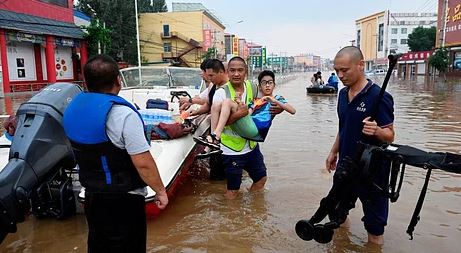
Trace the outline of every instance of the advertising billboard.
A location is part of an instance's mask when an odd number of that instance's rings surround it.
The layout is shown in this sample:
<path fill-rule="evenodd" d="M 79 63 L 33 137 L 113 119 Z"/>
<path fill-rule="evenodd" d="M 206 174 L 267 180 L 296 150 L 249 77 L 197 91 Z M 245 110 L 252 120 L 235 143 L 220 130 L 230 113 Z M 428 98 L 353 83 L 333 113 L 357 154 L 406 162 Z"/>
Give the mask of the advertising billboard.
<path fill-rule="evenodd" d="M 444 46 L 450 46 L 461 45 L 461 0 L 450 0 L 447 5 L 445 15 L 442 14 L 445 7 L 445 1 L 439 0 L 439 6 L 438 8 L 439 12 L 438 23 L 439 31 L 443 29 L 444 16 L 446 16 L 446 22 L 445 33 Z M 439 37 L 438 45 L 443 46 L 440 44 L 443 40 L 443 31 Z"/>
<path fill-rule="evenodd" d="M 206 51 L 211 47 L 212 41 L 211 30 L 209 29 L 204 29 L 203 32 L 203 50 Z"/>
<path fill-rule="evenodd" d="M 233 43 L 232 52 L 235 56 L 238 56 L 239 54 L 239 39 L 236 35 L 233 39 Z"/>

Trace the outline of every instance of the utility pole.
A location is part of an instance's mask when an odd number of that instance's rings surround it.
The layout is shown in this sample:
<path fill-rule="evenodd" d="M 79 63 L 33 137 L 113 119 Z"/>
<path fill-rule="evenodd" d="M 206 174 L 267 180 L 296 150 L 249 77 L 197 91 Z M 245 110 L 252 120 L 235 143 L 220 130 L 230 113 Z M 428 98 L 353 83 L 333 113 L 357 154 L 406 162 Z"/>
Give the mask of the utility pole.
<path fill-rule="evenodd" d="M 138 11 L 137 0 L 134 0 L 135 8 L 136 29 L 137 44 L 138 62 L 138 67 L 139 81 L 139 85 L 142 86 L 141 66 L 141 61 L 140 42 L 139 28 L 138 15 Z"/>
<path fill-rule="evenodd" d="M 443 49 L 445 47 L 446 33 L 446 28 L 448 12 L 447 13 L 448 5 L 448 0 L 445 0 L 444 6 L 443 9 L 443 17 L 444 17 L 442 21 L 443 23 L 443 32 L 442 41 L 441 45 Z"/>
<path fill-rule="evenodd" d="M 213 54 L 213 58 L 217 59 L 217 53 L 216 42 L 217 44 L 216 38 L 216 34 L 218 34 L 221 32 L 214 30 L 212 32 L 211 30 L 212 36 L 212 42 Z"/>

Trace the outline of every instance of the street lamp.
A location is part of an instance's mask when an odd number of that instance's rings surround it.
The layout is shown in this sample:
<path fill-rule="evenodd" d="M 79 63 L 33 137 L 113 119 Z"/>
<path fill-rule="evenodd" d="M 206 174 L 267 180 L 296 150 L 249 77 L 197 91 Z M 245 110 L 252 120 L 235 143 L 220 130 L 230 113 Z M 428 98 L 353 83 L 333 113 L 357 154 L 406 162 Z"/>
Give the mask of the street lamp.
<path fill-rule="evenodd" d="M 228 29 L 235 26 L 235 25 L 240 24 L 244 22 L 244 20 L 238 20 L 238 21 L 232 24 L 227 26 L 226 28 Z"/>

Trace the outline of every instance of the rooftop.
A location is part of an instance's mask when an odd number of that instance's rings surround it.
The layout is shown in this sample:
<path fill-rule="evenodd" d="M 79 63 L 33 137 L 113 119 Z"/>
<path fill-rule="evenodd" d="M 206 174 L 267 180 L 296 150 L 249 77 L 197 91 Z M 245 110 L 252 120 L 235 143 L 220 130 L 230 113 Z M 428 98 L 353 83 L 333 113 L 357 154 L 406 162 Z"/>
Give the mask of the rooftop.
<path fill-rule="evenodd" d="M 45 35 L 52 35 L 79 39 L 83 38 L 84 32 L 78 27 L 74 24 L 35 16 L 3 10 L 0 9 L 0 28 L 15 30 L 21 31 L 34 34 Z"/>
<path fill-rule="evenodd" d="M 197 11 L 204 11 L 207 15 L 208 13 L 209 17 L 224 28 L 224 24 L 213 12 L 206 8 L 203 4 L 199 3 L 172 3 L 172 12 L 178 12 Z"/>

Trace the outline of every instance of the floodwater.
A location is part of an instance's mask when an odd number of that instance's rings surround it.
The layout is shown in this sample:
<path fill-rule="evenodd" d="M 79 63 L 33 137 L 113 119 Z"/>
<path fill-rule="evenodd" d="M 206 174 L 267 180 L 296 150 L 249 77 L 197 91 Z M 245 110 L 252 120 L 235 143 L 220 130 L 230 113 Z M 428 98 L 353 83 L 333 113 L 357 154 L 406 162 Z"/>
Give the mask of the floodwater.
<path fill-rule="evenodd" d="M 268 170 L 268 181 L 265 192 L 261 194 L 252 194 L 246 190 L 252 182 L 247 178 L 243 180 L 241 197 L 231 201 L 225 199 L 222 195 L 225 189 L 225 181 L 212 182 L 207 180 L 199 165 L 172 199 L 167 209 L 157 219 L 148 221 L 148 252 L 453 252 L 458 252 L 461 247 L 461 176 L 440 171 L 433 171 L 420 220 L 415 230 L 414 240 L 410 240 L 405 232 L 424 181 L 425 170 L 408 166 L 399 201 L 390 205 L 390 215 L 385 234 L 385 244 L 381 247 L 366 244 L 367 236 L 360 219 L 362 214 L 360 202 L 351 213 L 352 228 L 337 230 L 331 243 L 322 245 L 313 241 L 307 242 L 298 238 L 294 230 L 294 225 L 298 220 L 310 217 L 318 206 L 320 199 L 328 192 L 333 176 L 325 171 L 324 162 L 337 132 L 336 95 L 306 95 L 305 88 L 310 76 L 304 75 L 278 86 L 276 93 L 284 96 L 298 110 L 295 116 L 284 113 L 276 117 L 267 140 L 261 147 Z M 429 151 L 461 152 L 461 81 L 434 81 L 419 77 L 411 80 L 392 80 L 388 90 L 393 94 L 395 101 L 395 115 L 396 143 L 409 145 Z M 86 252 L 86 237 L 87 229 L 84 216 L 78 215 L 66 220 L 38 220 L 30 215 L 24 223 L 19 224 L 17 233 L 8 235 L 0 247 L 0 252 Z M 382 79 L 374 78 L 380 84 Z"/>

